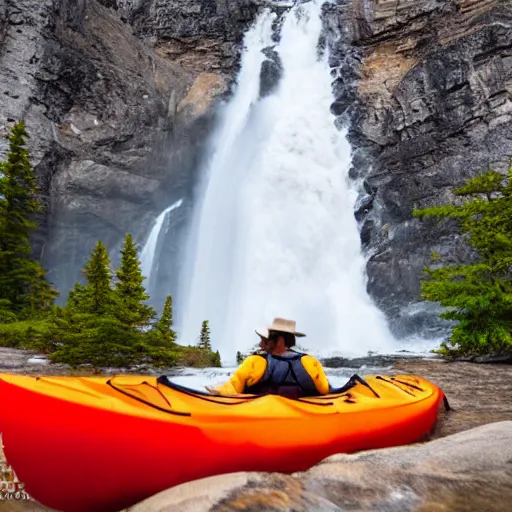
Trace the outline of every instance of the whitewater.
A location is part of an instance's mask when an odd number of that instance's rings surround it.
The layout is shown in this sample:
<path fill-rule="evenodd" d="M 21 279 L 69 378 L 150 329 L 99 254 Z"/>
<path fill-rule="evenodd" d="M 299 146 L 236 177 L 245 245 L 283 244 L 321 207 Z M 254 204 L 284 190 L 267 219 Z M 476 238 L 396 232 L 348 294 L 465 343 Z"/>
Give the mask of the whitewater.
<path fill-rule="evenodd" d="M 344 132 L 336 129 L 330 107 L 334 100 L 327 51 L 321 52 L 318 44 L 322 29 L 320 0 L 295 6 L 285 14 L 279 43 L 272 41 L 272 25 L 277 15 L 268 10 L 263 11 L 245 37 L 240 71 L 234 93 L 224 110 L 211 142 L 211 151 L 202 171 L 203 179 L 193 221 L 181 279 L 180 302 L 177 308 L 177 327 L 181 344 L 195 344 L 203 321 L 209 319 L 213 349 L 220 351 L 224 364 L 233 362 L 237 350 L 248 350 L 258 341 L 253 329 L 269 324 L 275 316 L 296 319 L 297 329 L 308 335 L 300 340 L 300 346 L 317 355 L 359 356 L 372 352 L 392 352 L 396 347 L 383 315 L 375 306 L 366 291 L 365 259 L 361 251 L 359 230 L 353 213 L 358 191 L 347 175 L 351 164 L 351 149 Z M 260 99 L 260 72 L 265 56 L 262 50 L 272 46 L 281 60 L 283 72 L 278 84 L 270 95 Z"/>

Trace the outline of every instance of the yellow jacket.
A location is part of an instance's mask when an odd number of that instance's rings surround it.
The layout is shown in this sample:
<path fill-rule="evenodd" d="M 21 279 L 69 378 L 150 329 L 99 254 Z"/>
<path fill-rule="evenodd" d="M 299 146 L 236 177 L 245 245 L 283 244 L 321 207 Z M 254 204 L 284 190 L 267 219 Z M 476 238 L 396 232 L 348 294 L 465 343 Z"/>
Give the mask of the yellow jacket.
<path fill-rule="evenodd" d="M 266 359 L 257 355 L 253 355 L 246 358 L 235 372 L 229 381 L 213 388 L 214 391 L 220 394 L 225 395 L 239 394 L 243 392 L 246 386 L 251 386 L 257 384 L 264 376 L 267 364 Z M 329 392 L 329 383 L 322 366 L 318 360 L 308 354 L 302 357 L 301 361 L 305 369 L 312 378 L 319 393 L 326 394 Z"/>

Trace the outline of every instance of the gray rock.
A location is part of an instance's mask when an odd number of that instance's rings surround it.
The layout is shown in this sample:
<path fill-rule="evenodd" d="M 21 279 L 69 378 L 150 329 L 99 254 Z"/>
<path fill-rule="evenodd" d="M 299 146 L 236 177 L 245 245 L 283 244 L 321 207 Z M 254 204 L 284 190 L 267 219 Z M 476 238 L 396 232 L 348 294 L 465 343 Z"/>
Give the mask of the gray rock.
<path fill-rule="evenodd" d="M 260 75 L 260 98 L 270 95 L 276 88 L 282 75 L 283 70 L 281 61 L 278 53 L 271 48 L 268 48 L 263 51 L 267 58 L 262 63 Z"/>
<path fill-rule="evenodd" d="M 332 357 L 324 358 L 320 361 L 325 368 L 346 368 L 357 369 L 364 368 L 364 373 L 369 374 L 368 369 L 369 367 L 373 369 L 378 373 L 387 371 L 393 364 L 399 361 L 409 360 L 411 361 L 422 360 L 422 357 L 412 355 L 408 356 L 404 351 L 401 355 L 369 355 L 365 357 L 352 358 Z"/>
<path fill-rule="evenodd" d="M 371 209 L 373 202 L 373 195 L 367 194 L 358 199 L 356 203 L 355 210 L 354 209 L 355 218 L 359 221 L 361 221 Z"/>
<path fill-rule="evenodd" d="M 237 67 L 241 38 L 248 23 L 252 22 L 259 5 L 251 0 L 226 0 L 214 2 L 207 2 L 196 0 L 189 2 L 182 2 L 178 0 L 118 0 L 117 4 L 120 11 L 127 21 L 132 24 L 139 37 L 155 45 L 159 54 L 164 55 L 187 70 L 203 71 L 222 70 L 233 79 L 233 68 Z"/>
<path fill-rule="evenodd" d="M 291 475 L 264 473 L 235 473 L 208 478 L 184 484 L 160 493 L 129 509 L 130 512 L 205 512 L 209 511 L 228 512 L 243 510 L 288 511 L 374 511 L 405 512 L 438 510 L 507 511 L 512 495 L 512 422 L 506 421 L 486 425 L 423 444 L 364 452 L 353 455 L 336 455 L 328 458 L 308 471 Z"/>
<path fill-rule="evenodd" d="M 334 86 L 338 98 L 332 106 L 339 126 L 349 126 L 349 138 L 355 150 L 350 176 L 365 179 L 373 197 L 370 208 L 356 209 L 356 216 L 361 222 L 361 239 L 368 256 L 368 289 L 378 305 L 387 313 L 393 330 L 398 336 L 429 335 L 436 326 L 442 330 L 444 325 L 438 321 L 438 310 L 426 307 L 421 323 L 410 319 L 407 311 L 420 305 L 420 279 L 433 251 L 448 257 L 448 261 L 464 261 L 473 256 L 459 236 L 455 222 L 438 223 L 428 220 L 420 221 L 412 218 L 413 209 L 454 201 L 451 189 L 470 177 L 491 167 L 506 174 L 512 154 L 512 136 L 508 126 L 512 105 L 512 70 L 510 62 L 510 42 L 512 38 L 512 2 L 492 0 L 481 2 L 446 0 L 429 0 L 413 2 L 353 0 L 339 3 L 326 11 L 333 65 L 336 71 Z M 340 20 L 345 30 L 336 25 L 334 19 Z"/>
<path fill-rule="evenodd" d="M 25 119 L 30 136 L 29 149 L 39 180 L 44 212 L 38 219 L 40 225 L 33 238 L 34 253 L 49 270 L 49 278 L 62 293 L 61 301 L 80 276 L 80 270 L 97 240 L 102 239 L 110 249 L 114 260 L 125 233 L 131 232 L 140 245 L 144 244 L 154 218 L 166 207 L 179 198 L 191 199 L 196 169 L 213 120 L 216 102 L 227 94 L 235 72 L 241 37 L 256 8 L 251 2 L 204 3 L 199 0 L 186 3 L 143 0 L 45 0 L 38 2 L 31 0 L 0 1 L 0 131 L 18 119 Z M 169 234 L 177 244 L 187 219 L 182 215 Z M 0 158 L 5 157 L 6 141 L 0 140 Z"/>

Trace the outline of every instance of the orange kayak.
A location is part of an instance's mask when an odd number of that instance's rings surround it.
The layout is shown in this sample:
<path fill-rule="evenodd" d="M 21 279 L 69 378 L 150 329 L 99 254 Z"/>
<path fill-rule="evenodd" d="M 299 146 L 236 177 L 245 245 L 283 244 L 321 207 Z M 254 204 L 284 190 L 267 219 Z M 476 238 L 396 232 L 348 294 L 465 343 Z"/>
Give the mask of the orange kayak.
<path fill-rule="evenodd" d="M 440 389 L 426 380 L 412 375 L 355 377 L 341 391 L 327 396 L 294 400 L 277 396 L 240 395 L 228 397 L 213 396 L 174 384 L 165 377 L 133 376 L 98 377 L 35 377 L 0 374 L 0 394 L 2 401 L 0 424 L 6 458 L 29 495 L 44 505 L 65 512 L 117 512 L 172 486 L 208 476 L 240 471 L 291 472 L 306 470 L 331 454 L 402 445 L 417 441 L 434 428 L 439 405 L 444 396 Z"/>

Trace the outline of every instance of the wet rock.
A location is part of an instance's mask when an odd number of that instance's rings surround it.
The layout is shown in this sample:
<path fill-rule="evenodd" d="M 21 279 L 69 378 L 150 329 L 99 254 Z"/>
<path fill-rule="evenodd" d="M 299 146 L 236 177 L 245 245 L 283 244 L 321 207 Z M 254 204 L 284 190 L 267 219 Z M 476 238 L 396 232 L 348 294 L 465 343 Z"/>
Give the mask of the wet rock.
<path fill-rule="evenodd" d="M 463 361 L 469 361 L 477 363 L 500 364 L 512 364 L 512 353 L 508 352 L 498 352 L 479 356 L 475 356 L 468 358 L 461 357 L 456 360 Z"/>
<path fill-rule="evenodd" d="M 382 367 L 388 367 L 398 362 L 403 362 L 404 359 L 411 360 L 423 360 L 425 357 L 410 355 L 412 356 L 402 355 L 374 355 L 370 354 L 365 357 L 351 358 L 337 357 L 339 356 L 321 359 L 321 364 L 328 368 L 359 368 L 364 366 L 367 367 L 377 368 Z"/>
<path fill-rule="evenodd" d="M 506 421 L 487 425 L 423 444 L 397 448 L 369 451 L 354 455 L 336 455 L 328 458 L 308 471 L 291 475 L 255 473 L 237 473 L 208 478 L 181 485 L 158 494 L 131 508 L 130 512 L 154 512 L 174 510 L 183 510 L 227 512 L 257 510 L 275 511 L 308 510 L 337 511 L 345 510 L 362 511 L 370 510 L 416 512 L 431 510 L 471 510 L 506 511 L 512 495 L 512 480 L 509 463 L 512 458 L 512 422 Z"/>
<path fill-rule="evenodd" d="M 271 48 L 267 48 L 262 51 L 268 59 L 263 61 L 260 74 L 260 98 L 267 96 L 274 92 L 279 83 L 283 71 L 281 59 L 276 51 Z"/>
<path fill-rule="evenodd" d="M 33 355 L 36 353 L 32 351 L 24 351 L 17 349 L 13 349 L 4 347 L 0 347 L 0 371 L 5 372 L 12 372 L 16 370 L 26 368 L 30 366 L 28 362 Z"/>
<path fill-rule="evenodd" d="M 373 204 L 373 199 L 374 199 L 372 195 L 367 194 L 367 195 L 361 197 L 357 202 L 355 206 L 354 213 L 356 220 L 361 221 L 366 215 L 370 211 Z"/>

